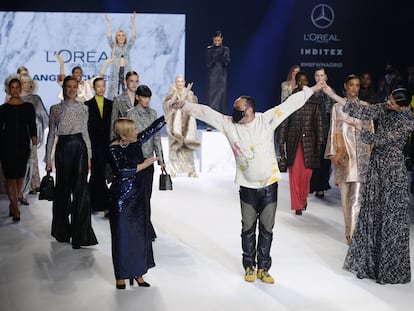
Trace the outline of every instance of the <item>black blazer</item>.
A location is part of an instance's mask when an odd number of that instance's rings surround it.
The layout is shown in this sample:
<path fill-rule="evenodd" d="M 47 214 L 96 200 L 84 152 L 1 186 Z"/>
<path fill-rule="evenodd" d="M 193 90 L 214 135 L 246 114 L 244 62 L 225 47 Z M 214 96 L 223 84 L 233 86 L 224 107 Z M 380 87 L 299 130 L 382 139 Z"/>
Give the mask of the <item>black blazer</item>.
<path fill-rule="evenodd" d="M 110 140 L 111 121 L 112 107 L 113 102 L 106 98 L 104 98 L 103 117 L 101 118 L 100 114 L 95 97 L 90 100 L 85 102 L 89 109 L 88 129 L 90 137 L 92 148 L 92 152 L 99 150 L 104 150 L 105 152 L 109 148 Z"/>

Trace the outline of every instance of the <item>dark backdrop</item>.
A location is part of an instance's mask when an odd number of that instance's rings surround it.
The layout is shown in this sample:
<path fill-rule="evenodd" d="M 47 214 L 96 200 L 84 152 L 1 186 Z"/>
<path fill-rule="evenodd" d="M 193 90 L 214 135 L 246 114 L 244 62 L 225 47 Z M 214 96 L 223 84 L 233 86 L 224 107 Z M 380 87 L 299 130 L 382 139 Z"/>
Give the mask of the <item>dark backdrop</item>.
<path fill-rule="evenodd" d="M 224 44 L 231 48 L 231 62 L 229 70 L 229 107 L 238 95 L 250 95 L 256 98 L 259 112 L 279 103 L 280 94 L 280 84 L 286 77 L 287 72 L 293 63 L 300 63 L 301 59 L 293 59 L 288 48 L 293 29 L 297 29 L 306 18 L 302 11 L 312 0 L 260 0 L 256 1 L 234 0 L 212 0 L 208 1 L 196 0 L 127 0 L 81 1 L 77 0 L 65 1 L 38 0 L 34 1 L 9 1 L 0 3 L 0 11 L 99 12 L 111 12 L 128 13 L 134 11 L 141 13 L 178 13 L 186 15 L 186 70 L 185 74 L 187 82 L 194 82 L 193 89 L 202 103 L 204 96 L 206 79 L 205 56 L 205 48 L 211 41 L 211 34 L 216 30 L 221 30 L 224 35 Z M 377 79 L 383 72 L 385 62 L 390 61 L 404 72 L 408 64 L 413 63 L 411 45 L 413 41 L 414 17 L 414 1 L 399 1 L 351 0 L 349 1 L 337 1 L 347 13 L 340 24 L 336 25 L 347 39 L 347 66 L 343 70 L 330 75 L 330 83 L 339 89 L 346 74 L 369 70 Z M 106 25 L 102 23 L 99 27 L 105 29 Z M 315 1 L 322 3 L 336 1 Z M 309 75 L 313 76 L 313 71 L 309 70 Z"/>

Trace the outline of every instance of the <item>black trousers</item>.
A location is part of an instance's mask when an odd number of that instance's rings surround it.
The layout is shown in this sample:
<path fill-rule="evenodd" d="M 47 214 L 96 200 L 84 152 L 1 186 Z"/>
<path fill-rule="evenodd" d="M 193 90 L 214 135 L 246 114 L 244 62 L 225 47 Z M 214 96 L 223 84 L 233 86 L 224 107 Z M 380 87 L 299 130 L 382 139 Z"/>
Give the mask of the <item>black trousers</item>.
<path fill-rule="evenodd" d="M 58 137 L 55 154 L 56 178 L 55 200 L 53 202 L 52 235 L 58 242 L 68 242 L 72 237 L 72 245 L 77 246 L 83 246 L 94 245 L 98 243 L 91 224 L 91 211 L 87 188 L 88 160 L 86 146 L 81 134 L 76 134 L 72 135 L 62 135 Z"/>
<path fill-rule="evenodd" d="M 92 154 L 93 156 L 91 160 L 91 172 L 89 182 L 89 191 L 90 197 L 91 207 L 93 211 L 100 211 L 109 210 L 110 204 L 110 194 L 109 189 L 106 182 L 106 169 L 108 164 L 107 157 L 107 153 L 105 149 L 109 146 L 92 146 Z"/>
<path fill-rule="evenodd" d="M 256 268 L 256 256 L 257 258 L 257 268 L 262 269 L 269 270 L 272 262 L 270 252 L 273 236 L 272 232 L 275 220 L 275 216 L 277 205 L 277 194 L 278 184 L 275 183 L 264 188 L 254 189 L 244 187 L 240 187 L 240 195 L 242 220 L 242 231 L 241 235 L 243 255 L 243 266 L 246 270 L 247 267 Z M 256 236 L 257 226 L 259 235 L 256 244 Z"/>
<path fill-rule="evenodd" d="M 148 213 L 150 221 L 150 228 L 149 237 L 153 240 L 157 237 L 153 226 L 151 220 L 151 202 L 150 204 L 152 194 L 153 184 L 154 169 L 154 165 L 151 165 L 144 170 L 145 176 L 144 174 L 146 192 L 148 200 L 148 206 L 149 210 Z"/>
<path fill-rule="evenodd" d="M 124 68 L 123 66 L 119 68 L 118 81 L 117 95 L 118 94 L 122 94 L 125 89 L 125 66 Z"/>
<path fill-rule="evenodd" d="M 313 169 L 312 176 L 310 182 L 310 193 L 311 193 L 319 191 L 323 191 L 331 189 L 329 182 L 330 177 L 331 173 L 331 162 L 329 159 L 325 159 L 324 156 L 326 145 L 327 144 L 323 144 L 322 146 L 321 144 L 320 161 L 320 167 L 318 168 Z"/>

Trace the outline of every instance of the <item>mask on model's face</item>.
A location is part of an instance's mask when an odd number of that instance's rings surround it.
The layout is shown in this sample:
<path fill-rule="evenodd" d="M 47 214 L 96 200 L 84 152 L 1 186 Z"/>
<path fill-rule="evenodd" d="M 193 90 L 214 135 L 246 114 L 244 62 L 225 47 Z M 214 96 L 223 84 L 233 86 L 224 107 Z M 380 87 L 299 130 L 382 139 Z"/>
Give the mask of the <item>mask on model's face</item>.
<path fill-rule="evenodd" d="M 236 109 L 235 107 L 233 110 L 232 117 L 233 124 L 234 123 L 238 123 L 242 120 L 245 115 L 245 111 L 241 111 Z"/>

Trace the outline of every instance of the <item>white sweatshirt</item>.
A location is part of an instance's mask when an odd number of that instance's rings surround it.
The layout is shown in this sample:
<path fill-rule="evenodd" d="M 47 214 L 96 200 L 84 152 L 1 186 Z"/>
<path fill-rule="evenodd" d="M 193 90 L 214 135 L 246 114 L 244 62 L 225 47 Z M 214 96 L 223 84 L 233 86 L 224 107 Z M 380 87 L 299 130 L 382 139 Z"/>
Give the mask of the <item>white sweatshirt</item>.
<path fill-rule="evenodd" d="M 216 111 L 205 105 L 190 103 L 187 102 L 182 109 L 186 112 L 198 119 L 204 121 L 224 134 L 229 142 L 234 154 L 237 168 L 236 173 L 235 182 L 241 186 L 256 189 L 268 186 L 280 180 L 280 172 L 278 166 L 275 150 L 274 139 L 275 129 L 291 114 L 304 105 L 307 100 L 313 93 L 312 89 L 305 86 L 303 90 L 291 95 L 281 104 L 263 113 L 257 113 L 253 121 L 245 124 L 233 123 L 231 116 L 224 115 Z"/>

